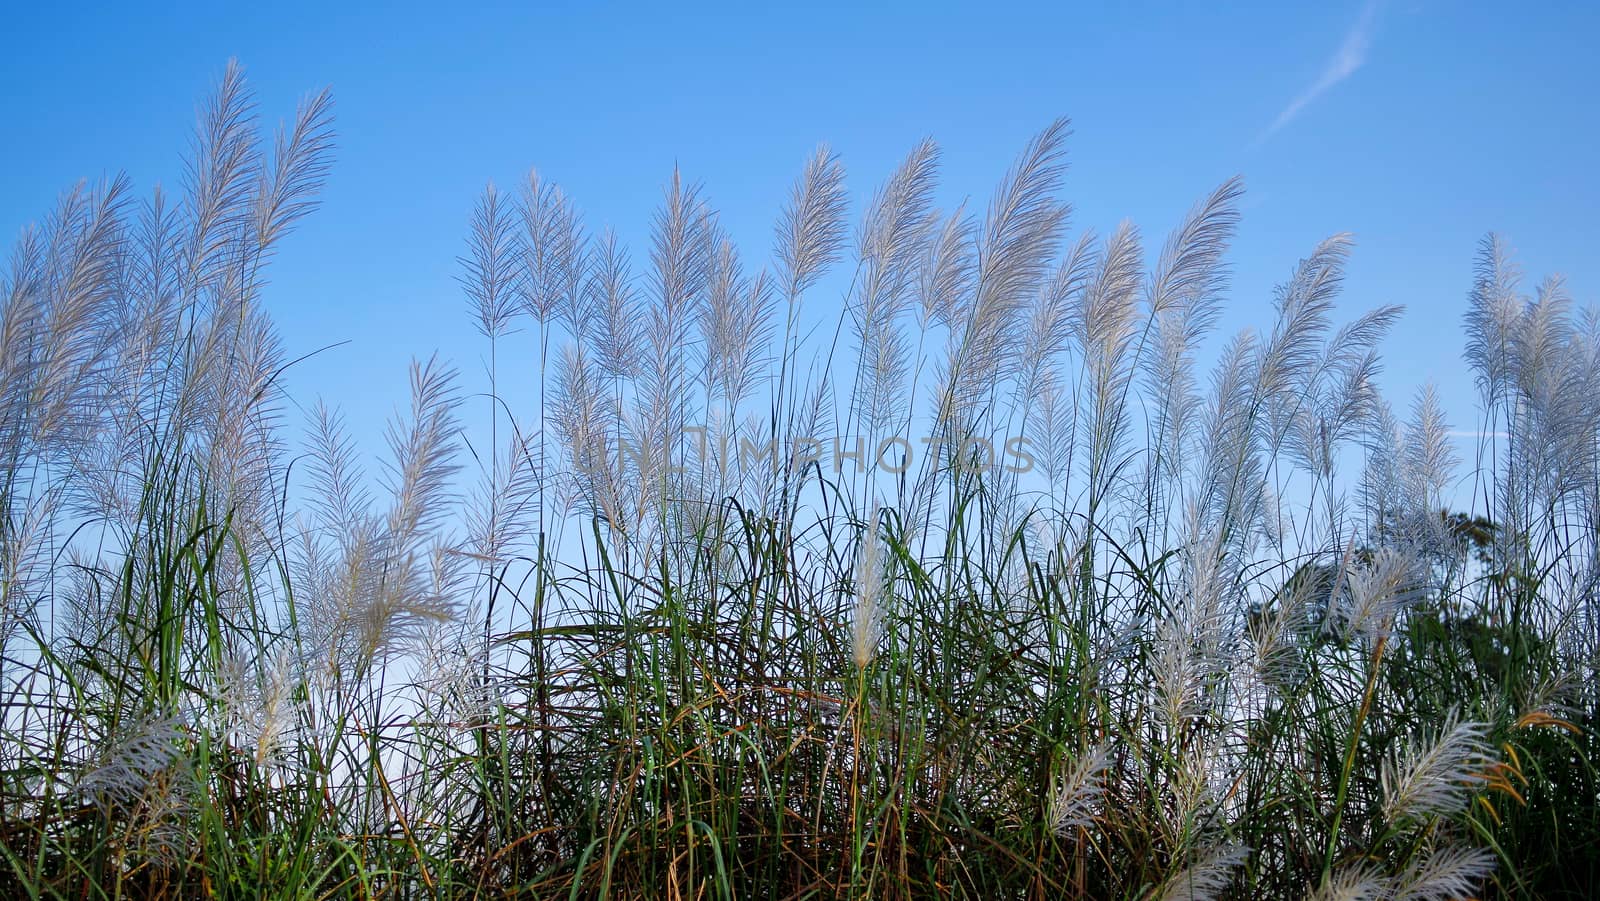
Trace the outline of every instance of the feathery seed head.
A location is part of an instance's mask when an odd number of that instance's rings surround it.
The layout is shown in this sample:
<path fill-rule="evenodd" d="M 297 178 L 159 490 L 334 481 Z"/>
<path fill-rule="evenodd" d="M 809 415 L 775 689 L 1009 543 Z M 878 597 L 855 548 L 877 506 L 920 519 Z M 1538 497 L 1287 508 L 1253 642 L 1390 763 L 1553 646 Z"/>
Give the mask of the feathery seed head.
<path fill-rule="evenodd" d="M 878 535 L 878 512 L 875 507 L 862 532 L 856 567 L 856 601 L 853 611 L 851 637 L 852 658 L 857 670 L 864 670 L 875 656 L 882 629 L 885 576 Z"/>
<path fill-rule="evenodd" d="M 1390 824 L 1456 813 L 1462 808 L 1473 791 L 1486 781 L 1485 768 L 1494 761 L 1486 739 L 1489 727 L 1483 723 L 1460 721 L 1452 714 L 1434 735 L 1409 742 L 1384 764 L 1382 774 L 1384 817 Z"/>
<path fill-rule="evenodd" d="M 1222 895 L 1232 881 L 1234 872 L 1248 859 L 1250 849 L 1242 845 L 1230 844 L 1199 852 L 1190 866 L 1171 876 L 1164 885 L 1161 897 L 1162 901 L 1212 901 Z"/>
<path fill-rule="evenodd" d="M 1106 773 L 1110 760 L 1110 744 L 1102 743 L 1087 750 L 1060 773 L 1049 799 L 1048 822 L 1056 835 L 1065 835 L 1075 828 L 1086 828 L 1092 824 L 1096 808 L 1104 792 Z"/>
<path fill-rule="evenodd" d="M 1398 879 L 1390 898 L 1394 901 L 1449 901 L 1474 897 L 1495 868 L 1496 856 L 1487 849 L 1445 846 L 1413 859 Z"/>
<path fill-rule="evenodd" d="M 123 725 L 119 733 L 113 737 L 99 764 L 85 773 L 77 782 L 75 788 L 80 795 L 102 805 L 131 805 L 140 800 L 162 772 L 178 761 L 184 736 L 184 726 L 179 716 L 152 714 Z"/>
<path fill-rule="evenodd" d="M 1389 881 L 1369 865 L 1347 865 L 1336 870 L 1320 888 L 1310 895 L 1308 901 L 1383 901 L 1389 897 L 1390 889 Z"/>
<path fill-rule="evenodd" d="M 845 240 L 845 210 L 847 201 L 844 184 L 844 171 L 837 155 L 824 145 L 817 148 L 794 187 L 789 201 L 785 204 L 777 226 L 777 256 L 779 263 L 779 276 L 788 299 L 792 302 L 815 282 L 825 268 L 836 260 Z"/>
<path fill-rule="evenodd" d="M 1374 641 L 1389 635 L 1397 616 L 1422 594 L 1424 587 L 1421 583 L 1423 568 L 1420 561 L 1409 550 L 1388 546 L 1379 549 L 1368 562 L 1355 566 L 1344 576 L 1346 590 L 1332 600 L 1333 612 L 1332 622 L 1348 634 Z"/>

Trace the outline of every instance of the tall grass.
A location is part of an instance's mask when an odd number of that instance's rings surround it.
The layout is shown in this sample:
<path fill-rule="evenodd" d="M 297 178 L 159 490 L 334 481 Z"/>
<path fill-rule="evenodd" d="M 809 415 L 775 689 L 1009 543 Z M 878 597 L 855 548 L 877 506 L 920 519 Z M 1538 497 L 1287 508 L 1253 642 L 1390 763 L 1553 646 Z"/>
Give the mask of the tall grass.
<path fill-rule="evenodd" d="M 1600 879 L 1600 806 L 1594 765 L 1600 638 L 1600 322 L 1549 279 L 1529 298 L 1503 241 L 1485 239 L 1467 302 L 1466 357 L 1483 405 L 1467 469 L 1431 389 L 1402 418 L 1377 392 L 1378 346 L 1399 309 L 1334 319 L 1350 239 L 1332 236 L 1287 272 L 1266 329 L 1216 337 L 1242 183 L 1230 179 L 1201 201 L 1155 253 L 1131 223 L 1103 237 L 1071 233 L 1063 190 L 1068 125 L 1053 122 L 1024 148 L 987 203 L 939 209 L 938 145 L 924 140 L 853 215 L 841 160 L 824 146 L 804 161 L 764 266 L 732 243 L 702 187 L 673 172 L 637 257 L 542 175 L 478 199 L 460 263 L 464 300 L 486 343 L 487 385 L 470 385 L 436 358 L 412 367 L 412 402 L 388 430 L 388 466 L 372 474 L 335 408 L 313 406 L 302 449 L 288 447 L 279 377 L 287 363 L 260 298 L 275 244 L 314 208 L 334 147 L 328 94 L 310 96 L 267 151 L 240 70 L 231 65 L 203 112 L 181 197 L 135 200 L 124 178 L 75 189 L 16 246 L 0 302 L 0 595 L 0 890 L 19 897 L 860 897 L 1329 898 L 1584 897 Z"/>

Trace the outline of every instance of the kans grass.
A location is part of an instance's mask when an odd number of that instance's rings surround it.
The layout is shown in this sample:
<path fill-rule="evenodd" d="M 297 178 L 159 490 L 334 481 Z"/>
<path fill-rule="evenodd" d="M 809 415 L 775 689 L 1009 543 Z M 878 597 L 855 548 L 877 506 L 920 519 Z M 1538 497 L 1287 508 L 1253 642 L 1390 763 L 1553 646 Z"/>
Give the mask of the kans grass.
<path fill-rule="evenodd" d="M 1350 240 L 1334 235 L 1286 270 L 1263 329 L 1215 336 L 1242 184 L 1223 183 L 1158 247 L 1128 224 L 1103 237 L 1073 232 L 1062 197 L 1067 125 L 1053 122 L 1026 146 L 987 200 L 936 209 L 939 148 L 926 141 L 853 209 L 840 160 L 823 147 L 803 164 L 768 248 L 734 248 L 701 188 L 672 174 L 641 253 L 584 224 L 573 202 L 542 177 L 479 199 L 459 264 L 464 303 L 483 334 L 487 382 L 464 380 L 439 360 L 418 363 L 377 472 L 328 407 L 290 424 L 279 380 L 289 361 L 260 298 L 278 241 L 314 209 L 334 148 L 329 95 L 312 95 L 267 147 L 239 69 L 231 66 L 203 110 L 181 193 L 137 198 L 122 177 L 75 189 L 15 246 L 0 295 L 0 705 L 0 893 L 17 898 L 219 897 L 1328 898 L 1585 897 L 1600 878 L 1600 811 L 1594 768 L 1600 628 L 1600 317 L 1576 311 L 1557 277 L 1526 289 L 1504 241 L 1487 238 L 1464 285 L 1465 373 L 1476 377 L 1481 421 L 1454 433 L 1430 389 L 1397 411 L 1375 391 L 1379 344 L 1399 309 L 1335 315 Z"/>

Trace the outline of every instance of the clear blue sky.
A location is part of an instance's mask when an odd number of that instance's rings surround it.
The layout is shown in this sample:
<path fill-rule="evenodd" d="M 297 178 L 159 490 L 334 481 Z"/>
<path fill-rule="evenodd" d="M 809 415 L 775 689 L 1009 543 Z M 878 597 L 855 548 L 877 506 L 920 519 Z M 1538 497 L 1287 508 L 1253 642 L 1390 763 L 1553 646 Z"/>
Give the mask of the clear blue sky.
<path fill-rule="evenodd" d="M 1323 235 L 1351 230 L 1359 241 L 1341 314 L 1393 301 L 1409 311 L 1387 344 L 1389 395 L 1402 408 L 1422 379 L 1439 381 L 1458 427 L 1470 427 L 1460 324 L 1476 241 L 1491 228 L 1512 238 L 1531 277 L 1562 270 L 1580 303 L 1600 303 L 1600 178 L 1594 167 L 1600 128 L 1600 13 L 1595 5 L 1355 1 L 1321 4 L 1116 4 L 1108 10 L 984 3 L 967 7 L 788 4 L 780 10 L 599 7 L 471 9 L 464 2 L 334 12 L 334 4 L 213 4 L 157 10 L 64 8 L 44 3 L 11 4 L 0 63 L 0 229 L 9 239 L 75 180 L 125 168 L 141 189 L 178 182 L 195 107 L 232 55 L 244 62 L 268 120 L 289 114 L 302 92 L 330 84 L 336 94 L 339 152 L 324 206 L 281 250 L 268 299 L 293 355 L 345 338 L 354 343 L 297 367 L 288 384 L 302 402 L 318 392 L 351 411 L 357 431 L 373 433 L 401 396 L 406 359 L 437 347 L 474 375 L 480 354 L 455 277 L 471 204 L 487 179 L 510 186 L 535 165 L 574 195 L 590 226 L 615 225 L 642 260 L 644 227 L 674 162 L 703 183 L 749 258 L 765 259 L 774 217 L 807 152 L 824 139 L 843 155 L 857 197 L 867 194 L 923 134 L 944 147 L 943 203 L 987 193 L 1028 136 L 1059 114 L 1074 120 L 1067 193 L 1076 208 L 1072 225 L 1104 231 L 1131 217 L 1154 245 L 1201 194 L 1236 172 L 1248 186 L 1226 329 L 1269 324 L 1271 289 Z"/>

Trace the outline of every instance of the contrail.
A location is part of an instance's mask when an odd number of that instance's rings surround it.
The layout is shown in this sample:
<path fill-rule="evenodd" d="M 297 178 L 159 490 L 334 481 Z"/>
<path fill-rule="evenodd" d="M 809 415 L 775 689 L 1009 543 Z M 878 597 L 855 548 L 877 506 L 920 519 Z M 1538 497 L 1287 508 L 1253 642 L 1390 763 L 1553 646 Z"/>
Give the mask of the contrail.
<path fill-rule="evenodd" d="M 1284 108 L 1257 142 L 1263 141 L 1287 124 L 1319 97 L 1357 71 L 1365 62 L 1376 19 L 1377 0 L 1369 0 L 1357 21 L 1344 38 L 1338 49 L 1325 65 L 1315 81 Z"/>

